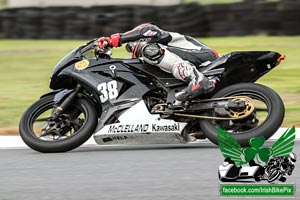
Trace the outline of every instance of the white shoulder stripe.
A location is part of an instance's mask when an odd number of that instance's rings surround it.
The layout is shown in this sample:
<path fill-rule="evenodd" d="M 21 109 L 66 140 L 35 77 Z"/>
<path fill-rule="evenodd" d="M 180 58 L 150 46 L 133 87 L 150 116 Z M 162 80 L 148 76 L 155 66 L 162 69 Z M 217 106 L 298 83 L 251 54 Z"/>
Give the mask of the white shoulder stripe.
<path fill-rule="evenodd" d="M 185 39 L 187 38 L 183 37 L 185 36 L 178 33 L 170 32 L 169 32 L 172 37 L 172 39 L 168 44 L 168 46 L 172 46 L 181 48 L 186 49 L 190 49 L 201 50 L 201 47 L 200 46 L 196 46 L 196 45 Z"/>

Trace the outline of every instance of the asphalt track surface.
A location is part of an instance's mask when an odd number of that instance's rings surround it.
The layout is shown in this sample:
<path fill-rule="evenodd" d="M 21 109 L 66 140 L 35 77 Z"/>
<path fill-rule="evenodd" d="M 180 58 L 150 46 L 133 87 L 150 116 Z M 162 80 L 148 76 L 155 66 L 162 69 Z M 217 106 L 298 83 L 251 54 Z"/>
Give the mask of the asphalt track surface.
<path fill-rule="evenodd" d="M 203 144 L 179 146 L 170 145 L 150 146 L 144 147 L 140 146 L 124 147 L 104 147 L 98 146 L 82 147 L 68 153 L 46 154 L 39 153 L 29 149 L 0 149 L 0 200 L 12 200 L 17 199 L 24 200 L 31 199 L 46 200 L 91 199 L 103 200 L 110 199 L 130 200 L 141 199 L 158 200 L 163 199 L 178 200 L 189 199 L 187 200 L 204 199 L 219 199 L 219 195 L 218 188 L 220 183 L 217 176 L 217 167 L 222 163 L 223 159 L 219 149 L 215 146 L 210 144 Z M 299 195 L 300 175 L 300 160 L 297 161 L 293 176 L 288 177 L 287 183 L 296 183 L 297 191 L 297 195 L 296 199 L 300 199 Z M 299 155 L 299 141 L 295 145 L 294 152 Z"/>

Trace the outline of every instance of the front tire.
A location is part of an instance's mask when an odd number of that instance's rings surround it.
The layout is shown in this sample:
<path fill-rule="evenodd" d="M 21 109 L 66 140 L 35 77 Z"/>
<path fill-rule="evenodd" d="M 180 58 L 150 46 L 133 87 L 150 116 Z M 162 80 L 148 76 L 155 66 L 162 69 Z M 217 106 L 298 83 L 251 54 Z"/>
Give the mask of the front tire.
<path fill-rule="evenodd" d="M 283 120 L 285 111 L 283 102 L 277 93 L 270 88 L 259 84 L 253 83 L 240 83 L 225 88 L 215 94 L 212 98 L 216 98 L 234 96 L 247 96 L 253 99 L 264 103 L 265 107 L 264 109 L 268 114 L 262 114 L 264 119 L 260 121 L 258 114 L 259 112 L 257 106 L 255 106 L 255 110 L 251 116 L 253 119 L 248 118 L 241 120 L 235 120 L 224 122 L 225 121 L 209 120 L 201 120 L 200 125 L 202 130 L 209 140 L 218 145 L 218 134 L 217 127 L 219 126 L 228 132 L 239 142 L 241 146 L 248 146 L 248 139 L 255 137 L 264 136 L 266 140 L 273 135 L 278 129 L 280 127 Z M 256 122 L 247 126 L 247 119 L 251 123 L 251 120 Z M 232 124 L 237 126 L 231 130 L 230 126 L 232 126 Z M 216 115 L 216 113 L 212 112 L 208 115 Z"/>
<path fill-rule="evenodd" d="M 31 148 L 39 152 L 48 153 L 65 152 L 73 149 L 79 146 L 89 139 L 96 127 L 98 118 L 96 110 L 90 102 L 85 99 L 81 99 L 79 98 L 66 109 L 59 118 L 59 120 L 54 120 L 50 118 L 54 105 L 54 95 L 50 95 L 42 98 L 27 109 L 20 120 L 19 128 L 20 134 L 24 142 Z"/>

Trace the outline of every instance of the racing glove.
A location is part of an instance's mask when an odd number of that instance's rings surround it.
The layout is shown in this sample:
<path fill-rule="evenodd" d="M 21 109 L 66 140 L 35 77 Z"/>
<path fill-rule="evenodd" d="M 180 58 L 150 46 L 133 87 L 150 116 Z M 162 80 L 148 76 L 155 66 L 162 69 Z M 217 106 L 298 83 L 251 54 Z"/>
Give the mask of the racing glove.
<path fill-rule="evenodd" d="M 117 47 L 121 46 L 120 39 L 120 35 L 121 34 L 118 33 L 114 34 L 109 37 L 102 37 L 98 39 L 98 46 L 100 49 L 104 49 L 104 48 L 109 46 L 110 47 Z"/>

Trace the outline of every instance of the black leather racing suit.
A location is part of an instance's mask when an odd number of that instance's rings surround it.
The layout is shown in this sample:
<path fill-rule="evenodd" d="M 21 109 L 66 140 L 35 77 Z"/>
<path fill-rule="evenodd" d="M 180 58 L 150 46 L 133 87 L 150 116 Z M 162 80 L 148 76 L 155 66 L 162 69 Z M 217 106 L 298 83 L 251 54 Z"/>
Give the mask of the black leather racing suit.
<path fill-rule="evenodd" d="M 194 97 L 198 95 L 212 91 L 215 83 L 212 83 L 201 73 L 195 67 L 206 61 L 213 61 L 219 57 L 217 52 L 206 45 L 189 36 L 179 34 L 179 33 L 165 31 L 152 24 L 142 24 L 127 32 L 118 35 L 118 46 L 120 46 L 124 43 L 129 43 L 125 46 L 127 50 L 133 53 L 133 57 L 143 57 L 145 61 L 160 68 L 165 71 L 173 74 L 175 78 L 188 82 L 189 82 L 189 86 L 175 95 L 176 99 L 180 101 L 186 100 Z"/>

